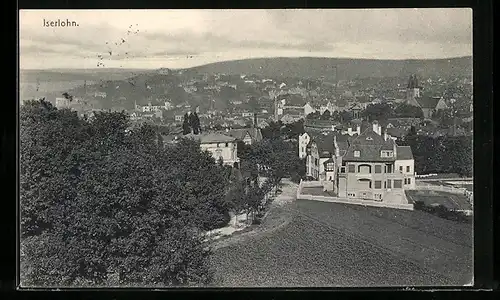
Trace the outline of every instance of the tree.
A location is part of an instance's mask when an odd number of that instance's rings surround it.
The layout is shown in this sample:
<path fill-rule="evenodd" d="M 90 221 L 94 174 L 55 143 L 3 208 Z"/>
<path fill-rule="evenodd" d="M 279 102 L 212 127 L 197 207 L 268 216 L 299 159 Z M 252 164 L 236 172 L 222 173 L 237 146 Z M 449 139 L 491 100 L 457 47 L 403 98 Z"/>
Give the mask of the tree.
<path fill-rule="evenodd" d="M 322 120 L 330 120 L 331 116 L 331 112 L 329 110 L 325 110 L 322 116 L 321 117 Z"/>
<path fill-rule="evenodd" d="M 189 123 L 193 133 L 196 134 L 202 133 L 201 132 L 201 127 L 199 118 L 196 112 L 190 114 Z"/>
<path fill-rule="evenodd" d="M 316 119 L 320 119 L 321 115 L 319 111 L 315 111 L 311 113 L 306 116 L 307 119 L 311 119 L 312 120 Z"/>
<path fill-rule="evenodd" d="M 20 146 L 21 260 L 23 285 L 108 285 L 110 272 L 116 274 L 119 284 L 138 285 L 190 285 L 210 282 L 212 275 L 207 261 L 210 253 L 203 241 L 203 231 L 225 225 L 229 220 L 229 208 L 224 199 L 228 184 L 223 171 L 208 152 L 202 151 L 196 141 L 184 140 L 163 149 L 156 144 L 157 134 L 155 129 L 146 125 L 126 131 L 129 126 L 127 116 L 121 113 L 101 113 L 91 122 L 80 119 L 71 110 L 58 110 L 45 101 L 31 101 L 22 106 L 20 112 Z"/>
<path fill-rule="evenodd" d="M 186 113 L 183 118 L 182 130 L 183 134 L 183 135 L 187 135 L 187 134 L 191 133 L 190 119 L 187 113 Z"/>
<path fill-rule="evenodd" d="M 334 111 L 332 114 L 330 119 L 333 121 L 337 122 L 341 122 L 342 121 L 341 116 L 341 115 L 338 111 Z"/>
<path fill-rule="evenodd" d="M 382 103 L 380 104 L 374 104 L 368 105 L 364 111 L 362 112 L 362 116 L 368 119 L 368 121 L 372 121 L 377 120 L 377 121 L 386 120 L 392 116 L 394 115 L 394 113 L 392 109 L 388 104 Z"/>
<path fill-rule="evenodd" d="M 394 111 L 395 115 L 400 118 L 423 118 L 423 112 L 421 108 L 416 106 L 403 103 L 398 106 Z"/>
<path fill-rule="evenodd" d="M 346 123 L 350 122 L 353 118 L 353 116 L 352 112 L 347 111 L 343 111 L 340 113 L 341 121 L 342 122 L 346 122 Z"/>

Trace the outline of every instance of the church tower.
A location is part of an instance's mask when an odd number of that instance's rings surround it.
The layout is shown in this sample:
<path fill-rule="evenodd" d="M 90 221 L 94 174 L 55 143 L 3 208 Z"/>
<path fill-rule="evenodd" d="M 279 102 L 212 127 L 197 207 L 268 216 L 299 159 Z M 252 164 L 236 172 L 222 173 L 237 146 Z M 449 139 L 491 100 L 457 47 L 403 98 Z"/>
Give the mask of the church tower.
<path fill-rule="evenodd" d="M 420 87 L 416 75 L 411 75 L 408 82 L 406 94 L 406 100 L 407 104 L 408 104 L 416 106 L 420 106 L 416 99 L 421 97 L 420 96 Z"/>

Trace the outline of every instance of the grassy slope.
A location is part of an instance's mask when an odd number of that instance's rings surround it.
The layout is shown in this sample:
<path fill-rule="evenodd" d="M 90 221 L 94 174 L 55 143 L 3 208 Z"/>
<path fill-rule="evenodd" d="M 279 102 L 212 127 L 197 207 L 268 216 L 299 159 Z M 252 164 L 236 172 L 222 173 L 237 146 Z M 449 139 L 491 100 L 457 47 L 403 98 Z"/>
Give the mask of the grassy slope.
<path fill-rule="evenodd" d="M 253 237 L 238 244 L 216 250 L 212 261 L 222 281 L 218 284 L 228 286 L 358 286 L 457 285 L 466 284 L 472 277 L 472 229 L 469 225 L 456 223 L 421 212 L 402 211 L 299 200 L 289 210 L 294 213 L 293 221 L 285 227 L 270 234 Z"/>

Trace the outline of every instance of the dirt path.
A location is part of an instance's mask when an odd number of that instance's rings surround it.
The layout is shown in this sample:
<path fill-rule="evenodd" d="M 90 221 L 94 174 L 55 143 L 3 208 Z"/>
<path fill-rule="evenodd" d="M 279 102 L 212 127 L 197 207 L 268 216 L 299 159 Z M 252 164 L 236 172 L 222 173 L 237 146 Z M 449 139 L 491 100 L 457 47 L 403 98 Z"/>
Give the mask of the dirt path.
<path fill-rule="evenodd" d="M 211 246 L 215 249 L 226 247 L 238 243 L 250 238 L 260 236 L 266 236 L 286 226 L 292 219 L 294 211 L 289 209 L 296 199 L 296 192 L 298 185 L 286 179 L 283 179 L 281 185 L 281 192 L 272 202 L 269 210 L 264 217 L 261 224 L 255 226 L 252 230 L 235 234 L 219 240 L 215 240 Z"/>

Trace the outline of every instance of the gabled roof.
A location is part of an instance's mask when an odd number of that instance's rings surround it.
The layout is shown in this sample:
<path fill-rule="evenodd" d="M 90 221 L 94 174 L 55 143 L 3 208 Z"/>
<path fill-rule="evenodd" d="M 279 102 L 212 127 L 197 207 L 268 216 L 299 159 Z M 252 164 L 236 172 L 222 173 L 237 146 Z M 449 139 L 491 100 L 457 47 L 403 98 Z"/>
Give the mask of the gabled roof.
<path fill-rule="evenodd" d="M 414 159 L 413 156 L 412 151 L 410 146 L 397 146 L 396 154 L 398 160 L 409 160 Z"/>
<path fill-rule="evenodd" d="M 227 136 L 228 135 L 237 139 L 242 140 L 244 139 L 247 134 L 253 139 L 257 141 L 261 141 L 262 140 L 262 136 L 261 131 L 259 128 L 243 128 L 239 129 L 232 129 L 227 132 Z"/>
<path fill-rule="evenodd" d="M 431 97 L 427 96 L 425 97 L 417 98 L 416 100 L 420 106 L 420 107 L 428 109 L 435 109 L 440 99 L 440 97 Z"/>
<path fill-rule="evenodd" d="M 343 159 L 347 161 L 393 161 L 396 159 L 393 157 L 381 157 L 381 150 L 394 150 L 394 142 L 392 139 L 384 140 L 384 138 L 376 133 L 370 128 L 369 128 L 360 135 L 350 141 L 350 145 Z M 359 151 L 360 153 L 359 157 L 354 157 L 354 151 Z"/>

